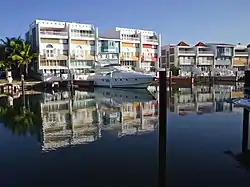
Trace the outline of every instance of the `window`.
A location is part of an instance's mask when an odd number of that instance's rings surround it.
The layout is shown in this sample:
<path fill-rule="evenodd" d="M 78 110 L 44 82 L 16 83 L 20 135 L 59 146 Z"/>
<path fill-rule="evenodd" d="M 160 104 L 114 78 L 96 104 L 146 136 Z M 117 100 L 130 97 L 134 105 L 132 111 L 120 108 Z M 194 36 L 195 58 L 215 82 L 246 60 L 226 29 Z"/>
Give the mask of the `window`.
<path fill-rule="evenodd" d="M 63 55 L 68 56 L 68 50 L 63 50 Z"/>
<path fill-rule="evenodd" d="M 171 53 L 169 54 L 174 54 L 175 50 L 174 48 L 170 48 L 169 52 Z"/>
<path fill-rule="evenodd" d="M 46 47 L 46 52 L 45 53 L 47 54 L 44 54 L 48 57 L 54 57 L 55 56 L 54 53 L 54 49 L 52 45 L 50 44 L 49 43 Z"/>
<path fill-rule="evenodd" d="M 152 48 L 153 49 L 158 49 L 158 46 L 157 45 L 153 45 Z"/>
<path fill-rule="evenodd" d="M 75 51 L 75 57 L 78 58 L 82 58 L 83 56 L 83 51 L 81 46 L 76 46 Z"/>
<path fill-rule="evenodd" d="M 135 47 L 138 48 L 139 48 L 139 44 L 135 44 Z"/>

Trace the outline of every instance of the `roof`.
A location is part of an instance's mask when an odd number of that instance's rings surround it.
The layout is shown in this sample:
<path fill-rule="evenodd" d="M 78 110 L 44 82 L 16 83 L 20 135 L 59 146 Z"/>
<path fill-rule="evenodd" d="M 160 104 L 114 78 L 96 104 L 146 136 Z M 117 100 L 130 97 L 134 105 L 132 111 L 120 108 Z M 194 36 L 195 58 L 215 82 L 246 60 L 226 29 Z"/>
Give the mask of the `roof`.
<path fill-rule="evenodd" d="M 202 42 L 198 42 L 195 46 L 196 47 L 207 47 L 207 45 Z"/>
<path fill-rule="evenodd" d="M 188 44 L 182 41 L 178 43 L 177 46 L 190 46 Z"/>

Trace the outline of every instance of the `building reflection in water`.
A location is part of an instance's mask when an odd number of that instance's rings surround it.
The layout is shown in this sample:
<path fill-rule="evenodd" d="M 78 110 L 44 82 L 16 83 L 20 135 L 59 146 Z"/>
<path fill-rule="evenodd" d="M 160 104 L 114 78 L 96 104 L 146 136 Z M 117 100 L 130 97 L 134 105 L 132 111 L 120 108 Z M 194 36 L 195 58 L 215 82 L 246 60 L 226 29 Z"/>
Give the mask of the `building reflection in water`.
<path fill-rule="evenodd" d="M 228 112 L 237 111 L 240 109 L 230 103 L 224 101 L 231 98 L 242 97 L 244 96 L 242 89 L 242 86 L 234 87 L 236 86 L 222 85 L 214 85 L 213 87 L 209 86 L 197 86 L 193 88 L 175 88 L 172 94 L 170 99 L 169 108 L 170 112 L 174 112 L 180 115 L 195 114 L 202 115 L 200 114 L 219 112 Z"/>
<path fill-rule="evenodd" d="M 72 98 L 70 92 L 60 92 L 52 94 L 46 93 L 40 105 L 41 106 L 42 126 L 42 150 L 46 152 L 47 151 L 54 150 L 61 147 L 87 143 L 95 141 L 101 137 L 102 131 L 115 131 L 118 137 L 134 134 L 139 134 L 153 131 L 156 129 L 158 118 L 158 102 L 147 90 L 131 91 L 127 90 L 100 88 L 96 88 L 93 93 L 76 91 L 75 92 Z"/>

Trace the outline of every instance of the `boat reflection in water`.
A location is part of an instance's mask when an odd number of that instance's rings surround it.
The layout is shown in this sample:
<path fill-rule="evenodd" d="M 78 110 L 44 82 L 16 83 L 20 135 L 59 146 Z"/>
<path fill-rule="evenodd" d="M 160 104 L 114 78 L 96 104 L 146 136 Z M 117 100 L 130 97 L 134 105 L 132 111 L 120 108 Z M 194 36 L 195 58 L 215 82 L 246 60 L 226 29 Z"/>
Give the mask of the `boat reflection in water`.
<path fill-rule="evenodd" d="M 41 108 L 42 124 L 42 150 L 46 152 L 47 151 L 54 150 L 61 147 L 72 146 L 79 144 L 86 144 L 97 140 L 102 137 L 102 131 L 115 131 L 118 137 L 134 134 L 138 134 L 152 131 L 156 129 L 158 110 L 158 102 L 147 90 L 131 91 L 127 90 L 103 88 L 96 88 L 93 93 L 76 91 L 72 97 L 71 92 L 60 92 L 52 94 L 46 93 L 45 92 L 43 100 L 40 104 Z"/>

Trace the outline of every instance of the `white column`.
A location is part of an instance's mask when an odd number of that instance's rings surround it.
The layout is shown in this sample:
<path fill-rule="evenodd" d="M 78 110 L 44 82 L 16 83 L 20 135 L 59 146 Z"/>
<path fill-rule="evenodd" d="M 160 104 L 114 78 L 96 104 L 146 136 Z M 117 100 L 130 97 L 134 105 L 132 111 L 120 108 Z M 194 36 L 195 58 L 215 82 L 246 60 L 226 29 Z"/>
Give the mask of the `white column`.
<path fill-rule="evenodd" d="M 143 42 L 142 33 L 139 33 L 139 39 L 140 37 L 139 42 L 140 40 L 139 47 L 139 56 L 137 66 L 138 69 L 142 68 L 141 67 L 142 60 L 142 56 Z"/>
<path fill-rule="evenodd" d="M 163 67 L 160 65 L 161 51 L 161 42 L 162 44 L 161 39 L 161 34 L 159 34 L 158 37 L 158 50 L 157 57 L 158 55 L 157 61 L 155 65 L 156 70 L 157 69 L 161 67 L 159 66 Z"/>
<path fill-rule="evenodd" d="M 71 24 L 68 24 L 68 69 L 71 69 L 70 58 L 71 60 Z"/>
<path fill-rule="evenodd" d="M 98 28 L 95 28 L 95 61 L 98 61 L 99 47 L 98 48 L 99 44 L 99 32 Z"/>

